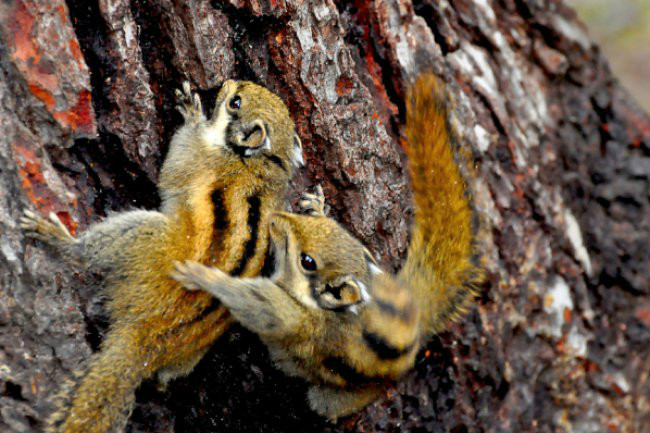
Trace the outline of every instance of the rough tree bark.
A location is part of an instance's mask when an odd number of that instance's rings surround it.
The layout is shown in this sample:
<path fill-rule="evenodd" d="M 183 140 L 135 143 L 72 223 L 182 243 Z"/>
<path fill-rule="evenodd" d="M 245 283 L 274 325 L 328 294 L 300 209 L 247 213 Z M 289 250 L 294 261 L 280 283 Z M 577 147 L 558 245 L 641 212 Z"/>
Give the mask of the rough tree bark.
<path fill-rule="evenodd" d="M 290 107 L 304 145 L 307 167 L 294 181 L 293 198 L 308 185 L 322 182 L 334 216 L 345 224 L 389 266 L 398 267 L 407 246 L 410 199 L 400 142 L 405 84 L 419 71 L 430 68 L 444 77 L 456 102 L 455 126 L 478 160 L 473 194 L 486 229 L 481 241 L 489 277 L 475 308 L 459 324 L 433 340 L 418 357 L 416 368 L 381 400 L 359 414 L 331 426 L 311 413 L 304 402 L 305 385 L 274 370 L 258 338 L 237 327 L 217 344 L 188 378 L 176 381 L 165 394 L 149 383 L 142 385 L 128 432 L 340 431 L 523 432 L 650 432 L 650 201 L 650 118 L 638 110 L 612 77 L 606 63 L 571 10 L 559 0 L 445 0 L 353 1 L 233 0 L 226 2 L 199 0 L 7 0 L 0 8 L 0 431 L 38 432 L 56 388 L 97 346 L 105 329 L 100 296 L 90 275 L 82 275 L 21 234 L 16 222 L 22 208 L 56 212 L 72 229 L 81 230 L 110 211 L 136 207 L 155 208 L 159 201 L 154 184 L 169 138 L 182 119 L 174 110 L 173 89 L 188 78 L 208 103 L 225 78 L 253 79 L 280 94 Z"/>

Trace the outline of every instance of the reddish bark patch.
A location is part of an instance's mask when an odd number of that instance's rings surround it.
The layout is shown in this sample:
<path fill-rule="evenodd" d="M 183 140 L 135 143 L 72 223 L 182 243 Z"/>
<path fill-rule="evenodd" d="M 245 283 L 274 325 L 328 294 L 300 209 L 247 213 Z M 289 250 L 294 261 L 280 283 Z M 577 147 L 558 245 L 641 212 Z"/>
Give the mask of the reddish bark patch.
<path fill-rule="evenodd" d="M 96 122 L 90 98 L 90 92 L 83 87 L 87 87 L 87 69 L 77 39 L 71 30 L 67 9 L 63 3 L 48 10 L 44 7 L 28 7 L 26 2 L 18 2 L 0 20 L 6 30 L 2 34 L 9 48 L 11 58 L 27 83 L 29 89 L 36 98 L 43 102 L 46 108 L 63 128 L 68 128 L 82 136 L 96 136 Z M 75 73 L 66 73 L 66 68 L 60 66 L 76 62 Z M 53 40 L 51 45 L 59 49 L 41 46 L 42 41 Z M 67 43 L 57 44 L 58 40 L 67 40 Z M 32 10 L 39 14 L 32 14 Z"/>
<path fill-rule="evenodd" d="M 637 308 L 634 315 L 640 321 L 646 326 L 650 328 L 650 304 L 646 304 Z"/>
<path fill-rule="evenodd" d="M 41 163 L 33 149 L 19 142 L 14 142 L 13 147 L 14 153 L 22 188 L 26 196 L 42 213 L 46 215 L 52 212 L 56 213 L 72 234 L 76 234 L 77 224 L 56 195 L 49 187 L 46 179 L 43 173 Z M 71 205 L 76 208 L 76 198 L 73 198 Z"/>
<path fill-rule="evenodd" d="M 59 122 L 61 124 L 70 126 L 74 130 L 84 131 L 89 134 L 94 133 L 95 124 L 94 121 L 94 112 L 92 108 L 91 93 L 86 90 L 82 90 L 79 95 L 76 105 L 70 110 L 62 112 L 54 112 L 53 115 Z"/>
<path fill-rule="evenodd" d="M 373 43 L 372 26 L 374 25 L 368 3 L 360 1 L 356 1 L 357 12 L 355 15 L 355 21 L 363 32 L 362 42 L 365 55 L 363 58 L 366 64 L 366 69 L 372 83 L 373 88 L 370 90 L 377 108 L 380 108 L 380 115 L 381 121 L 385 124 L 389 124 L 390 117 L 398 115 L 398 108 L 392 102 L 389 97 L 383 82 L 382 71 L 381 65 L 376 61 Z"/>
<path fill-rule="evenodd" d="M 353 90 L 354 86 L 354 85 L 348 76 L 340 76 L 337 82 L 336 89 L 338 96 L 342 97 L 347 95 Z"/>
<path fill-rule="evenodd" d="M 643 141 L 650 142 L 650 122 L 647 116 L 642 110 L 626 101 L 621 99 L 621 95 L 616 95 L 613 102 L 615 109 L 621 113 L 625 120 L 624 125 L 625 123 L 626 132 L 630 139 L 630 144 L 634 147 L 639 147 Z"/>
<path fill-rule="evenodd" d="M 55 102 L 54 98 L 51 93 L 36 83 L 32 83 L 28 85 L 30 92 L 45 104 L 47 109 L 51 112 L 54 108 Z"/>

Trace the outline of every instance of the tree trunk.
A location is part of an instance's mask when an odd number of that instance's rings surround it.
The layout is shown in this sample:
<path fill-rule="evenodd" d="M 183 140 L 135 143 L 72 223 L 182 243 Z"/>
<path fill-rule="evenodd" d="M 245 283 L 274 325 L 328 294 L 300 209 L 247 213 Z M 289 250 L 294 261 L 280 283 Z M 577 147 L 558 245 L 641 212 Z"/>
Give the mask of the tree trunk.
<path fill-rule="evenodd" d="M 421 71 L 432 69 L 445 79 L 454 102 L 453 122 L 465 147 L 473 149 L 477 162 L 474 197 L 484 229 L 480 241 L 489 278 L 469 315 L 434 340 L 418 355 L 415 369 L 380 401 L 333 426 L 310 412 L 305 402 L 306 385 L 275 370 L 257 337 L 237 327 L 218 342 L 189 377 L 173 382 L 167 392 L 159 392 L 151 382 L 142 385 L 127 432 L 353 431 L 364 432 L 650 432 L 650 188 L 650 120 L 621 89 L 573 11 L 558 0 L 355 1 L 231 0 L 11 0 L 0 3 L 0 431 L 38 432 L 58 386 L 96 349 L 106 325 L 93 276 L 81 274 L 40 244 L 25 239 L 16 223 L 23 208 L 56 213 L 77 232 L 114 210 L 157 207 L 156 179 L 170 138 L 182 119 L 174 110 L 174 90 L 187 78 L 209 105 L 224 78 L 251 79 L 279 93 L 289 106 L 303 143 L 307 166 L 293 181 L 292 200 L 309 185 L 322 183 L 333 215 L 365 243 L 389 267 L 398 268 L 407 247 L 411 206 L 400 138 L 406 84 Z"/>

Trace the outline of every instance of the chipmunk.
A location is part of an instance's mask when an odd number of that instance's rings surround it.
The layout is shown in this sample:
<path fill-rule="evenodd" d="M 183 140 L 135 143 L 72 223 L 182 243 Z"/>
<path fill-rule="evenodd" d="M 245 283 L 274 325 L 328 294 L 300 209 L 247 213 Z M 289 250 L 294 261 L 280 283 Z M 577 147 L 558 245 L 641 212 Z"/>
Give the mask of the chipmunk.
<path fill-rule="evenodd" d="M 280 98 L 265 88 L 250 82 L 227 80 L 219 92 L 212 117 L 206 120 L 198 95 L 192 93 L 188 82 L 177 94 L 185 124 L 174 134 L 160 174 L 159 187 L 162 203 L 160 211 L 135 210 L 112 215 L 74 238 L 53 213 L 48 221 L 26 210 L 20 224 L 28 235 L 52 245 L 67 258 L 87 269 L 104 272 L 110 327 L 99 352 L 93 355 L 86 366 L 62 392 L 59 408 L 48 420 L 48 431 L 64 433 L 100 433 L 123 430 L 134 403 L 134 391 L 142 381 L 157 373 L 161 382 L 189 373 L 211 345 L 232 324 L 232 318 L 216 299 L 204 292 L 190 293 L 169 277 L 175 260 L 189 259 L 216 267 L 235 276 L 249 277 L 257 275 L 262 267 L 268 246 L 268 226 L 271 213 L 284 209 L 289 180 L 296 168 L 303 164 L 301 143 L 287 109 Z"/>
<path fill-rule="evenodd" d="M 276 213 L 270 223 L 271 250 L 276 266 L 268 278 L 235 278 L 219 270 L 193 262 L 177 263 L 174 277 L 190 290 L 207 290 L 223 302 L 242 325 L 257 333 L 266 345 L 276 365 L 286 373 L 307 379 L 312 384 L 307 394 L 311 409 L 332 420 L 357 411 L 378 397 L 387 382 L 397 379 L 413 366 L 417 352 L 433 333 L 441 331 L 467 308 L 481 279 L 480 267 L 473 262 L 476 255 L 470 201 L 465 181 L 456 164 L 448 126 L 444 87 L 433 75 L 423 75 L 409 91 L 407 103 L 406 146 L 415 207 L 415 218 L 406 262 L 396 276 L 381 270 L 368 250 L 337 223 L 324 215 L 322 190 L 307 195 L 300 205 L 312 215 Z"/>

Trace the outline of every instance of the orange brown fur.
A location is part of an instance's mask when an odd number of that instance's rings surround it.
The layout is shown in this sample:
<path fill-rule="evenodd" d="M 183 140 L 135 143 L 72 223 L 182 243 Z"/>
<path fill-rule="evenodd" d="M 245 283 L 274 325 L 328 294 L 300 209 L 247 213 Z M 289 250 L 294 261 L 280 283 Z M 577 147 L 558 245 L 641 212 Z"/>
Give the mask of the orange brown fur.
<path fill-rule="evenodd" d="M 445 329 L 449 322 L 459 317 L 473 299 L 475 286 L 481 279 L 481 269 L 472 261 L 476 254 L 472 224 L 472 213 L 467 185 L 456 164 L 448 125 L 444 84 L 433 75 L 425 75 L 418 80 L 407 96 L 406 144 L 405 149 L 409 162 L 409 169 L 414 201 L 415 215 L 407 259 L 398 275 L 412 288 L 421 312 L 421 325 L 426 332 L 435 333 Z"/>
<path fill-rule="evenodd" d="M 267 346 L 276 365 L 288 374 L 302 377 L 311 383 L 308 395 L 310 406 L 320 414 L 332 419 L 353 413 L 377 398 L 386 382 L 397 379 L 413 366 L 416 354 L 432 333 L 442 330 L 466 309 L 473 296 L 473 287 L 480 279 L 480 269 L 473 263 L 474 249 L 470 203 L 466 184 L 455 161 L 447 125 L 444 87 L 434 76 L 420 77 L 409 93 L 406 134 L 408 139 L 407 153 L 415 203 L 415 218 L 407 260 L 397 276 L 379 270 L 369 251 L 334 221 L 324 216 L 322 191 L 308 195 L 301 203 L 311 216 L 281 213 L 272 216 L 270 227 L 271 245 L 276 257 L 275 272 L 268 278 L 234 278 L 221 271 L 192 262 L 177 265 L 175 278 L 191 289 L 207 290 L 223 302 L 240 323 L 258 334 Z"/>
<path fill-rule="evenodd" d="M 135 387 L 158 372 L 162 382 L 190 372 L 209 347 L 233 323 L 230 314 L 207 293 L 186 291 L 170 276 L 175 260 L 193 260 L 244 276 L 256 276 L 262 267 L 268 244 L 268 223 L 271 213 L 283 208 L 289 180 L 301 150 L 287 108 L 276 95 L 253 83 L 228 81 L 219 93 L 213 118 L 205 119 L 197 96 L 189 94 L 189 85 L 185 85 L 184 105 L 180 108 L 186 122 L 175 134 L 160 175 L 161 211 L 133 211 L 116 214 L 93 226 L 76 239 L 63 232 L 55 220 L 51 224 L 27 211 L 21 224 L 30 235 L 53 244 L 67 257 L 75 256 L 89 269 L 95 269 L 104 272 L 110 327 L 101 349 L 63 390 L 59 398 L 59 408 L 49 420 L 48 431 L 62 433 L 100 433 L 123 430 L 133 405 Z M 240 98 L 241 108 L 228 108 L 235 96 Z"/>

